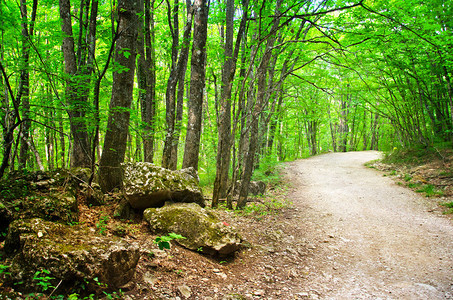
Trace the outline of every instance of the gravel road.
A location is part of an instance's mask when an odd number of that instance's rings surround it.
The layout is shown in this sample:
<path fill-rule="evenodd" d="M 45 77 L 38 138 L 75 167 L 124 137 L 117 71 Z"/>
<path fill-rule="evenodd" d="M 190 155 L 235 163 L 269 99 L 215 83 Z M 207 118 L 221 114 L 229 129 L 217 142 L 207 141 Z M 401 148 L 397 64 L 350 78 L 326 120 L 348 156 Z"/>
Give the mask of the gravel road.
<path fill-rule="evenodd" d="M 394 183 L 392 179 L 383 176 L 383 173 L 363 166 L 365 162 L 379 158 L 379 152 L 367 151 L 365 152 L 331 153 L 291 163 L 287 170 L 289 176 L 294 182 L 294 190 L 291 196 L 299 213 L 294 221 L 301 222 L 303 231 L 294 234 L 301 234 L 314 245 L 312 253 L 307 262 L 307 273 L 302 283 L 307 296 L 325 299 L 453 299 L 453 226 L 450 219 L 432 212 L 435 202 Z"/>

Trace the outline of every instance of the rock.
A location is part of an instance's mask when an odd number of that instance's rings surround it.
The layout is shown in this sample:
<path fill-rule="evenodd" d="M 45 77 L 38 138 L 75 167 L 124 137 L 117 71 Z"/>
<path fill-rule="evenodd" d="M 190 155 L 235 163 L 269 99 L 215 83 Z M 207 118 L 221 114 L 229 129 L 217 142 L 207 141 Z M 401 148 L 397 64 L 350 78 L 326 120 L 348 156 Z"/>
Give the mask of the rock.
<path fill-rule="evenodd" d="M 191 202 L 196 203 L 204 208 L 205 204 L 201 189 L 198 184 L 198 176 L 193 168 L 189 168 L 177 171 L 173 171 L 156 166 L 153 163 L 140 162 L 136 163 L 126 163 L 122 165 L 124 170 L 123 191 L 126 198 L 134 209 L 144 209 L 152 207 L 160 207 L 164 205 L 166 201 L 181 202 L 187 203 Z"/>
<path fill-rule="evenodd" d="M 154 286 L 154 285 L 158 280 L 158 278 L 151 273 L 149 272 L 147 272 L 143 275 L 142 280 L 146 283 L 147 283 L 152 286 Z"/>
<path fill-rule="evenodd" d="M 33 195 L 21 200 L 18 210 L 13 219 L 23 219 L 40 218 L 51 221 L 61 221 L 68 224 L 73 223 L 78 221 L 78 209 L 76 197 L 71 193 L 63 190 L 61 191 L 49 191 L 40 195 Z"/>
<path fill-rule="evenodd" d="M 178 286 L 178 289 L 181 294 L 185 299 L 191 297 L 192 293 L 190 288 L 189 287 L 185 285 L 180 285 L 182 286 Z"/>
<path fill-rule="evenodd" d="M 113 217 L 117 219 L 130 219 L 132 218 L 134 213 L 130 204 L 126 199 L 121 199 L 114 211 Z"/>
<path fill-rule="evenodd" d="M 123 240 L 116 237 L 97 236 L 89 228 L 78 226 L 70 226 L 42 220 L 38 218 L 13 221 L 10 225 L 4 247 L 5 251 L 12 257 L 11 274 L 14 281 L 23 281 L 26 288 L 32 288 L 37 282 L 32 280 L 34 273 L 38 270 L 46 270 L 50 272 L 48 276 L 55 278 L 54 287 L 61 279 L 61 287 L 70 289 L 80 283 L 88 283 L 88 288 L 93 290 L 99 288 L 98 283 L 107 284 L 109 288 L 117 288 L 122 286 L 132 279 L 140 256 L 138 246 L 130 244 Z"/>
<path fill-rule="evenodd" d="M 78 193 L 84 197 L 87 205 L 92 206 L 97 206 L 104 205 L 105 203 L 105 196 L 102 192 L 100 186 L 96 183 L 92 183 L 90 187 L 87 183 L 81 183 L 81 188 Z"/>
<path fill-rule="evenodd" d="M 265 183 L 262 181 L 251 181 L 249 185 L 249 188 L 248 193 L 256 196 L 264 194 L 266 190 L 266 183 Z M 237 181 L 235 187 L 234 191 L 234 195 L 239 195 L 241 187 L 241 181 Z"/>
<path fill-rule="evenodd" d="M 81 188 L 81 184 L 88 180 L 90 169 L 75 169 L 70 171 L 66 170 L 57 170 L 45 172 L 40 171 L 27 173 L 17 171 L 10 174 L 8 178 L 0 181 L 0 195 L 2 199 L 2 205 L 0 205 L 0 220 L 1 218 L 0 230 L 5 230 L 11 221 L 18 219 L 40 218 L 51 221 L 60 221 L 64 223 L 73 223 L 78 221 L 77 191 Z"/>
<path fill-rule="evenodd" d="M 172 232 L 182 235 L 186 239 L 179 239 L 175 241 L 188 249 L 211 255 L 219 254 L 220 256 L 228 255 L 239 249 L 241 242 L 241 237 L 233 227 L 225 225 L 225 222 L 221 222 L 213 212 L 202 208 L 194 203 L 174 203 L 176 204 L 167 205 L 161 208 L 149 208 L 144 211 L 144 218 L 149 224 L 152 230 L 158 233 L 168 234 Z"/>

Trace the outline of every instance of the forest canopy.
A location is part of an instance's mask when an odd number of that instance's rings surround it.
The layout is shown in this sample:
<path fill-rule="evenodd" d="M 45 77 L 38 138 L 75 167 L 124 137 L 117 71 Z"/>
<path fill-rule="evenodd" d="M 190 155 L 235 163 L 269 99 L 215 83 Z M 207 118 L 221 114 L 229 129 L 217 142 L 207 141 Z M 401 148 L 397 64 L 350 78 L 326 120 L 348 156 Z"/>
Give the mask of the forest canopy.
<path fill-rule="evenodd" d="M 453 91 L 452 84 L 453 52 L 453 2 L 445 0 L 340 1 L 226 0 L 161 0 L 79 0 L 0 0 L 0 121 L 2 128 L 0 177 L 15 170 L 43 170 L 74 167 L 90 168 L 105 192 L 121 186 L 120 164 L 126 161 L 147 161 L 171 169 L 193 167 L 199 171 L 203 184 L 214 183 L 213 206 L 228 194 L 236 180 L 250 182 L 254 170 L 271 162 L 292 160 L 328 151 L 386 150 L 417 145 L 450 144 L 453 138 Z M 246 205 L 248 184 L 242 184 L 237 206 Z"/>

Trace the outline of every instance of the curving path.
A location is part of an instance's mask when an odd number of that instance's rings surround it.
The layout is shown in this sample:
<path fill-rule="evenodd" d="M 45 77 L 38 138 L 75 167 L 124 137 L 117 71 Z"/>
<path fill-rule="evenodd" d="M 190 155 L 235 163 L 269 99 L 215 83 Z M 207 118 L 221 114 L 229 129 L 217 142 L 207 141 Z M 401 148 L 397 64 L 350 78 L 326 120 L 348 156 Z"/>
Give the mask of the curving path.
<path fill-rule="evenodd" d="M 379 152 L 367 151 L 365 152 L 331 153 L 291 163 L 288 169 L 289 175 L 294 181 L 293 201 L 298 210 L 297 222 L 303 223 L 303 235 L 313 243 L 313 250 L 307 260 L 307 271 L 302 283 L 308 297 L 314 296 L 324 299 L 453 299 L 453 226 L 451 220 L 431 212 L 436 203 L 396 184 L 380 172 L 363 166 L 365 162 L 379 158 Z"/>

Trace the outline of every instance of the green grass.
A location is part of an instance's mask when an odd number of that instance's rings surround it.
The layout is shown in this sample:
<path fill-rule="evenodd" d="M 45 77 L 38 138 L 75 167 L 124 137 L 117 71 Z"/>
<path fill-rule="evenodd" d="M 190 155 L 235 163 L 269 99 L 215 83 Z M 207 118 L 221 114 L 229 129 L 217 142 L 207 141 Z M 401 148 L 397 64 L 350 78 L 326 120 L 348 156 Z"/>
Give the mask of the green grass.
<path fill-rule="evenodd" d="M 434 185 L 430 184 L 426 184 L 428 185 L 423 185 L 420 189 L 416 190 L 416 192 L 421 193 L 425 193 L 425 196 L 428 197 L 435 197 L 442 196 L 444 195 L 443 191 L 437 189 Z"/>
<path fill-rule="evenodd" d="M 405 174 L 404 179 L 406 182 L 411 181 L 412 180 L 412 176 L 408 174 Z"/>
<path fill-rule="evenodd" d="M 444 203 L 441 203 L 440 205 L 445 207 L 449 209 L 443 213 L 446 214 L 453 214 L 453 202 L 448 202 Z"/>
<path fill-rule="evenodd" d="M 421 186 L 421 183 L 417 183 L 411 182 L 406 185 L 410 188 L 417 188 Z"/>

